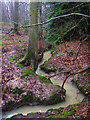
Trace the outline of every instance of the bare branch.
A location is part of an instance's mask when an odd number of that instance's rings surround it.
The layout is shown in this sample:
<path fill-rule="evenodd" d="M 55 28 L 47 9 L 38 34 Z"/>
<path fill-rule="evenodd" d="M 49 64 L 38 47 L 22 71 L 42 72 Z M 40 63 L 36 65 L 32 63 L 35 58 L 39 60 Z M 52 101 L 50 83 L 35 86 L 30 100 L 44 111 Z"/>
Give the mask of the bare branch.
<path fill-rule="evenodd" d="M 66 72 L 60 72 L 53 75 L 47 76 L 44 77 L 47 77 L 49 79 L 58 75 L 68 73 Z"/>
<path fill-rule="evenodd" d="M 45 22 L 34 24 L 25 26 L 21 26 L 18 28 L 24 28 L 36 26 L 46 24 L 49 22 L 51 22 L 53 20 L 65 17 L 72 15 L 77 15 L 85 17 L 90 17 L 90 16 L 80 13 L 72 13 L 68 14 L 55 17 L 50 19 Z"/>
<path fill-rule="evenodd" d="M 64 9 L 60 11 L 62 12 L 63 11 L 67 11 L 72 10 L 86 3 L 82 3 L 78 5 L 68 9 Z"/>
<path fill-rule="evenodd" d="M 71 13 L 69 14 L 63 15 L 55 17 L 50 19 L 45 22 L 34 24 L 22 26 L 18 27 L 18 29 L 23 28 L 31 27 L 41 25 L 46 24 L 52 21 L 53 20 L 54 20 L 65 17 L 72 15 L 77 15 L 85 17 L 90 17 L 90 16 L 80 13 Z M 14 30 L 14 28 L 10 28 L 12 29 L 9 31 L 9 33 Z M 75 27 L 75 26 L 74 25 L 74 27 Z"/>
<path fill-rule="evenodd" d="M 80 42 L 76 50 L 75 49 L 76 53 L 79 49 L 82 43 Z M 85 39 L 81 41 L 83 42 L 87 40 L 87 36 L 86 38 L 83 38 Z"/>
<path fill-rule="evenodd" d="M 88 67 L 83 70 L 81 70 L 77 72 L 71 73 L 67 76 L 66 77 L 64 80 L 63 85 L 62 83 L 61 91 L 62 91 L 65 83 L 69 76 L 70 77 L 72 75 L 78 74 L 88 70 L 89 68 L 90 70 L 90 66 Z"/>
<path fill-rule="evenodd" d="M 75 49 L 76 55 L 75 59 L 73 59 L 73 65 L 76 59 L 77 60 L 78 55 L 80 51 L 80 48 L 83 43 L 83 42 L 87 40 L 87 37 L 85 37 L 84 40 L 81 41 L 78 46 L 76 50 Z"/>

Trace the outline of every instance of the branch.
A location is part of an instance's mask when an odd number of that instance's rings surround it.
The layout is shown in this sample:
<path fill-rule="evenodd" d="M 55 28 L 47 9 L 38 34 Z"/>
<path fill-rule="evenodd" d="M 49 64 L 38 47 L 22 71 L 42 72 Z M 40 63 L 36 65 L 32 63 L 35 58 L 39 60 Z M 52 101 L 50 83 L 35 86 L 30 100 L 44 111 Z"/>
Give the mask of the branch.
<path fill-rule="evenodd" d="M 51 22 L 53 20 L 65 17 L 72 15 L 77 15 L 85 17 L 90 17 L 90 16 L 80 13 L 72 13 L 68 14 L 55 17 L 50 19 L 45 22 L 34 24 L 25 26 L 21 26 L 18 28 L 24 28 L 36 26 L 46 24 L 49 22 Z"/>
<path fill-rule="evenodd" d="M 82 3 L 74 7 L 68 9 L 64 9 L 60 11 L 62 12 L 63 11 L 67 11 L 72 10 L 86 3 Z"/>
<path fill-rule="evenodd" d="M 60 74 L 66 73 L 68 72 L 59 72 L 61 73 L 57 73 L 53 75 L 49 76 L 44 76 L 47 77 L 49 79 L 56 76 Z"/>
<path fill-rule="evenodd" d="M 80 49 L 80 48 L 83 43 L 83 42 L 87 40 L 87 36 L 86 38 L 83 38 L 85 39 L 81 41 L 78 46 L 76 50 L 76 56 L 74 60 L 73 58 L 73 62 L 77 59 Z"/>
<path fill-rule="evenodd" d="M 18 30 L 20 28 L 24 28 L 36 26 L 46 24 L 52 21 L 53 20 L 54 20 L 65 17 L 72 15 L 77 15 L 85 17 L 90 17 L 90 16 L 80 13 L 71 13 L 69 14 L 63 15 L 55 17 L 50 19 L 45 22 L 34 24 L 22 26 L 18 27 Z M 13 27 L 9 32 L 9 33 L 13 30 L 15 29 Z"/>
<path fill-rule="evenodd" d="M 90 69 L 90 66 L 86 68 L 86 69 L 78 71 L 78 72 L 71 73 L 67 76 L 66 77 L 64 80 L 64 81 L 61 88 L 61 92 L 62 92 L 64 85 L 69 76 L 73 75 L 84 72 L 85 71 L 89 69 Z"/>
<path fill-rule="evenodd" d="M 80 45 L 83 43 L 79 43 L 79 44 L 76 50 L 74 51 L 78 51 L 80 47 Z M 83 42 L 87 40 L 87 36 L 86 38 L 83 38 L 85 39 L 81 41 Z"/>

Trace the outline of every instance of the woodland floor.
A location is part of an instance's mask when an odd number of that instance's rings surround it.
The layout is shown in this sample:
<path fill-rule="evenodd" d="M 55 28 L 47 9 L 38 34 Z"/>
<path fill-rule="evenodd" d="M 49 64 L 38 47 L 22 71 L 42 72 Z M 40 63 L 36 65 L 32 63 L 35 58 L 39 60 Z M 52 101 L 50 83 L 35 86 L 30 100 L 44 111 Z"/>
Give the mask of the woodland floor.
<path fill-rule="evenodd" d="M 8 34 L 3 34 L 2 37 L 2 70 L 2 85 L 3 97 L 2 95 L 3 101 L 3 105 L 7 103 L 9 102 L 7 101 L 13 101 L 15 103 L 20 102 L 22 98 L 22 96 L 27 94 L 28 90 L 29 91 L 33 92 L 33 94 L 39 97 L 41 101 L 45 99 L 45 98 L 47 99 L 54 93 L 52 92 L 56 92 L 60 91 L 60 88 L 51 84 L 46 84 L 50 81 L 47 81 L 45 84 L 40 78 L 39 80 L 39 76 L 33 72 L 32 66 L 28 66 L 26 67 L 19 65 L 21 66 L 17 67 L 17 63 L 25 54 L 27 46 L 28 37 L 24 35 L 19 36 L 17 35 L 12 36 L 12 39 L 10 38 Z M 14 94 L 13 91 L 16 90 L 16 87 L 21 88 L 25 91 L 23 92 L 21 93 L 23 94 Z M 35 103 L 31 103 L 30 105 L 34 105 L 38 103 L 36 101 Z"/>
<path fill-rule="evenodd" d="M 52 53 L 52 57 L 49 60 L 47 64 L 47 61 L 44 65 L 46 68 L 47 70 L 47 68 L 54 69 L 52 68 L 56 69 L 55 73 L 53 74 L 64 73 L 62 72 L 66 73 L 66 77 L 69 73 L 73 72 L 71 73 L 77 72 L 81 70 L 82 70 L 90 65 L 90 46 L 89 42 L 86 41 L 81 44 L 80 48 L 79 53 L 76 60 L 74 61 L 73 61 L 75 58 L 75 54 L 76 56 L 77 51 L 76 51 L 80 43 L 80 41 L 76 40 L 78 41 L 72 41 L 66 42 L 67 50 L 69 55 L 68 57 L 66 51 L 65 53 L 65 48 L 64 44 L 61 44 L 56 47 Z M 84 86 L 85 83 L 85 86 L 83 89 L 85 89 L 84 92 L 84 94 L 87 94 L 85 95 L 89 94 L 89 84 L 86 84 L 87 83 L 89 82 L 89 76 L 90 78 L 89 70 L 86 72 L 81 73 L 83 74 L 74 75 L 70 76 L 72 77 L 73 80 L 74 78 L 74 82 L 77 82 L 78 76 L 80 79 L 78 80 L 82 82 L 78 85 L 80 86 Z M 60 74 L 56 77 L 59 78 L 61 77 L 61 74 Z M 70 79 L 66 80 L 69 82 L 72 80 Z M 61 78 L 62 80 L 65 78 Z"/>
<path fill-rule="evenodd" d="M 2 72 L 1 70 L 2 76 L 2 82 L 1 80 L 2 86 L 2 97 L 3 101 L 1 101 L 1 104 L 4 105 L 9 101 L 20 102 L 20 99 L 21 101 L 23 95 L 26 95 L 28 90 L 33 91 L 31 92 L 40 98 L 40 100 L 44 100 L 45 98 L 49 98 L 51 93 L 55 92 L 58 93 L 59 90 L 60 92 L 60 88 L 51 84 L 45 83 L 40 79 L 38 75 L 34 74 L 33 71 L 32 66 L 26 66 L 28 67 L 20 66 L 17 67 L 17 62 L 25 55 L 27 47 L 28 40 L 28 36 L 26 35 L 17 35 L 12 33 L 8 34 L 2 33 L 2 35 L 0 35 L 0 39 L 2 39 L 2 46 L 0 40 L 0 51 L 2 47 Z M 89 54 L 90 49 L 89 47 L 89 43 L 86 41 L 81 45 L 79 54 L 78 55 L 77 60 L 73 63 L 72 59 L 76 58 L 75 57 L 75 54 L 73 53 L 77 48 L 79 44 L 79 43 L 78 39 L 77 41 L 67 42 L 66 44 L 68 51 L 70 54 L 69 58 L 67 58 L 67 54 L 65 51 L 64 44 L 61 44 L 57 46 L 54 50 L 53 54 L 51 58 L 48 62 L 48 67 L 53 68 L 53 66 L 56 70 L 55 74 L 59 72 L 76 72 L 80 70 L 81 70 L 89 65 L 89 58 L 90 52 Z M 73 105 L 61 109 L 53 110 L 49 110 L 45 113 L 43 113 L 40 115 L 39 116 L 40 113 L 36 113 L 36 115 L 34 113 L 33 117 L 31 114 L 29 117 L 31 116 L 31 118 L 37 116 L 35 117 L 41 117 L 45 118 L 46 117 L 51 118 L 51 117 L 55 118 L 59 118 L 60 117 L 65 118 L 65 116 L 69 118 L 87 118 L 89 108 L 88 97 L 86 97 L 81 104 Z M 81 74 L 73 76 L 72 75 L 73 82 L 75 82 L 80 90 L 82 91 L 83 88 L 83 93 L 87 96 L 89 93 L 89 81 L 88 81 L 90 76 L 89 71 L 88 71 Z M 24 92 L 21 93 L 23 94 L 17 94 L 15 96 L 12 92 L 16 87 L 21 88 L 23 88 Z M 36 102 L 32 104 L 32 103 L 29 105 L 35 105 L 38 103 Z M 29 68 L 28 72 L 25 71 Z M 59 77 L 60 77 L 60 75 L 56 76 Z M 76 79 L 80 78 L 79 79 L 79 80 Z M 68 60 L 70 59 L 71 61 Z M 29 73 L 29 77 L 28 75 Z"/>

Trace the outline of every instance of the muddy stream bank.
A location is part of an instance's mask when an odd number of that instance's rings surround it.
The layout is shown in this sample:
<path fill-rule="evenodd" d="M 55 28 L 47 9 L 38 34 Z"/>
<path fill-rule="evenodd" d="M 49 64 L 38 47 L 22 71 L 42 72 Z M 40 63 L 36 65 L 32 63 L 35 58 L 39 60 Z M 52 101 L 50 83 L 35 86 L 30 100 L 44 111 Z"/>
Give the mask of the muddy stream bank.
<path fill-rule="evenodd" d="M 64 89 L 65 87 L 66 91 L 66 96 L 65 101 L 61 102 L 57 104 L 45 106 L 40 105 L 34 106 L 23 106 L 17 109 L 7 112 L 3 115 L 3 118 L 8 118 L 16 114 L 21 113 L 24 115 L 27 115 L 27 113 L 34 112 L 45 112 L 49 109 L 53 108 L 53 109 L 61 107 L 65 107 L 71 104 L 73 104 L 81 102 L 83 100 L 84 96 L 73 83 L 69 82 L 71 83 L 65 83 Z M 51 55 L 50 51 L 46 52 L 45 52 L 43 57 L 43 61 L 40 63 L 36 72 L 38 74 L 44 76 L 48 76 L 48 74 L 47 74 L 43 71 L 41 70 L 39 66 L 45 61 L 49 59 L 51 56 Z M 64 76 L 65 78 L 64 73 L 63 75 L 62 73 L 60 78 L 55 77 L 51 78 L 52 83 L 55 85 L 60 85 L 61 87 L 63 80 Z"/>

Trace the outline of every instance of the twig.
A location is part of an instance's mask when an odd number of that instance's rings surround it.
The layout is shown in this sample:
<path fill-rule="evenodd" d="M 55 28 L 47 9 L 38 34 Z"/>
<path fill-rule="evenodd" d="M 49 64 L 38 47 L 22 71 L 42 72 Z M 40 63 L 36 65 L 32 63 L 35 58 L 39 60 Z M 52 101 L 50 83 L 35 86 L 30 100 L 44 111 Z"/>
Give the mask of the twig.
<path fill-rule="evenodd" d="M 74 60 L 73 59 L 73 63 L 77 58 L 80 50 L 80 48 L 83 43 L 83 42 L 87 40 L 87 36 L 85 39 L 84 37 L 84 41 L 83 39 L 81 43 L 80 42 L 76 50 L 77 52 L 76 51 L 76 56 Z"/>
<path fill-rule="evenodd" d="M 57 73 L 53 75 L 49 76 L 44 76 L 47 77 L 49 79 L 56 76 L 60 74 L 64 74 L 68 72 L 60 72 L 58 73 Z"/>
<path fill-rule="evenodd" d="M 78 72 L 71 73 L 67 76 L 66 77 L 64 80 L 64 81 L 61 88 L 61 93 L 64 87 L 64 85 L 69 76 L 73 75 L 84 72 L 85 71 L 89 69 L 90 69 L 90 66 L 86 68 L 86 69 L 78 71 Z"/>
<path fill-rule="evenodd" d="M 76 50 L 74 51 L 78 51 L 79 48 L 82 43 L 79 43 L 79 44 Z M 87 36 L 86 38 L 83 38 L 85 39 L 81 41 L 83 42 L 87 40 Z"/>

